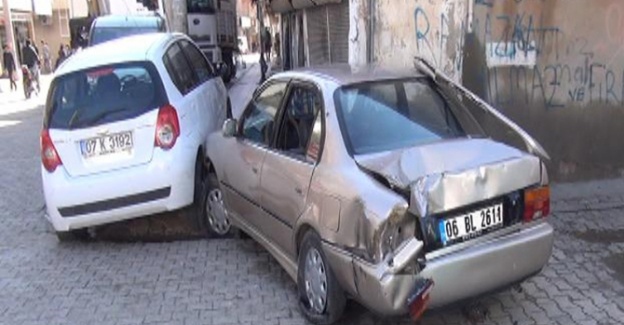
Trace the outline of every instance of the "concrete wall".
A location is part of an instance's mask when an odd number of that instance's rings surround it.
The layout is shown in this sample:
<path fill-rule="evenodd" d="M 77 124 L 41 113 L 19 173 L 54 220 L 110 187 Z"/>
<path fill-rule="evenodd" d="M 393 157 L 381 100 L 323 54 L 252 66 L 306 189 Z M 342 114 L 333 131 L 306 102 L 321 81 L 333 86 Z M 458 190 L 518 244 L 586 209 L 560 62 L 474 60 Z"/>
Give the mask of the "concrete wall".
<path fill-rule="evenodd" d="M 187 33 L 188 30 L 187 25 L 187 19 L 186 0 L 164 0 L 165 13 L 168 23 L 169 28 L 174 32 Z"/>
<path fill-rule="evenodd" d="M 619 175 L 624 171 L 624 152 L 620 143 L 624 133 L 624 1 L 617 0 L 474 0 L 472 32 L 465 35 L 463 80 L 466 85 L 520 124 L 540 141 L 552 156 L 550 170 L 555 178 L 568 180 Z"/>
<path fill-rule="evenodd" d="M 416 55 L 424 56 L 448 74 L 468 87 L 522 126 L 542 144 L 553 158 L 549 165 L 552 178 L 559 180 L 570 180 L 607 177 L 624 174 L 624 151 L 619 140 L 624 137 L 624 0 L 374 0 L 374 16 L 373 41 L 375 61 L 393 65 L 412 66 L 412 58 Z M 352 56 L 361 52 L 361 47 L 352 45 Z M 492 134 L 499 135 L 500 131 L 491 127 Z M 370 0 L 358 0 L 361 5 Z"/>
<path fill-rule="evenodd" d="M 427 59 L 456 80 L 461 80 L 463 38 L 469 6 L 467 0 L 375 0 L 374 10 L 375 14 L 374 31 L 374 61 L 393 65 L 406 66 L 412 66 L 414 56 L 419 55 Z"/>

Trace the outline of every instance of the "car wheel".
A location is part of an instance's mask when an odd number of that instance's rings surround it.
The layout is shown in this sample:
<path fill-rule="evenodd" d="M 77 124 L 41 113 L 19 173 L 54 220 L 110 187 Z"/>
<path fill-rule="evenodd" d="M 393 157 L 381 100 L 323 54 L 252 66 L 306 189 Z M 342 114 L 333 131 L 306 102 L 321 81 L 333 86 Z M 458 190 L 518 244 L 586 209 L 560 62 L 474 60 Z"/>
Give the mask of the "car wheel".
<path fill-rule="evenodd" d="M 314 231 L 309 231 L 304 235 L 301 245 L 298 261 L 298 277 L 297 281 L 299 296 L 299 302 L 300 308 L 305 317 L 311 322 L 315 324 L 333 324 L 342 316 L 346 303 L 345 295 L 328 263 L 321 246 L 321 241 L 318 235 Z"/>
<path fill-rule="evenodd" d="M 83 241 L 87 241 L 90 237 L 90 236 L 87 229 L 85 228 L 86 229 L 81 229 L 66 231 L 57 231 L 56 234 L 57 237 L 60 242 Z"/>
<path fill-rule="evenodd" d="M 224 201 L 223 194 L 218 181 L 217 177 L 215 173 L 209 173 L 206 180 L 203 203 L 203 216 L 209 232 L 213 237 L 224 237 L 229 234 L 232 227 Z"/>

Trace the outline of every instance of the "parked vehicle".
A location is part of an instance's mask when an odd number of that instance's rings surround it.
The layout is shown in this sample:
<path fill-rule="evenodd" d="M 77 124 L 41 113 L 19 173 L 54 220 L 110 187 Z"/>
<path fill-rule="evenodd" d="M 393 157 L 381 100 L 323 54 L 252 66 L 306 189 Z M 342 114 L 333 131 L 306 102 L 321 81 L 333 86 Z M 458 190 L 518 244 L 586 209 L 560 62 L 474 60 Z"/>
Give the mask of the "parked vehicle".
<path fill-rule="evenodd" d="M 234 58 L 235 54 L 238 50 L 237 25 L 238 27 L 236 6 L 238 1 L 191 0 L 186 0 L 186 4 L 187 14 L 183 23 L 186 27 L 186 31 L 191 38 L 197 43 L 199 47 L 210 61 L 221 70 L 222 76 L 226 83 L 236 76 L 237 69 Z M 172 24 L 172 26 L 179 26 L 179 24 Z M 181 17 L 172 17 L 173 20 Z M 179 33 L 184 31 L 177 30 Z"/>
<path fill-rule="evenodd" d="M 98 17 L 92 23 L 89 34 L 88 46 L 91 46 L 112 40 L 128 36 L 139 34 L 162 32 L 167 32 L 167 26 L 165 20 L 156 13 L 151 15 L 136 15 L 132 16 L 110 15 Z M 77 31 L 76 35 L 81 35 Z"/>
<path fill-rule="evenodd" d="M 540 271 L 550 258 L 553 241 L 553 229 L 546 221 L 550 204 L 547 171 L 540 157 L 548 156 L 536 142 L 516 125 L 463 88 L 423 64 L 418 71 L 393 72 L 371 67 L 354 72 L 347 65 L 276 74 L 259 87 L 238 121 L 231 119 L 225 121 L 222 134 L 210 135 L 207 153 L 216 174 L 211 175 L 210 189 L 219 199 L 209 206 L 211 224 L 220 225 L 226 218 L 267 248 L 297 284 L 301 310 L 312 323 L 331 324 L 340 319 L 347 296 L 382 315 L 401 315 L 409 313 L 417 319 L 427 307 L 436 307 L 512 285 Z M 486 137 L 473 113 L 496 118 L 527 143 L 527 153 Z"/>
<path fill-rule="evenodd" d="M 220 128 L 227 116 L 232 116 L 226 88 L 211 65 L 189 38 L 180 34 L 165 34 L 161 33 L 128 37 L 88 48 L 71 56 L 57 71 L 51 84 L 41 134 L 42 179 L 46 205 L 46 215 L 61 240 L 84 234 L 87 227 L 178 209 L 193 204 L 200 209 L 205 172 L 203 159 L 208 134 Z"/>

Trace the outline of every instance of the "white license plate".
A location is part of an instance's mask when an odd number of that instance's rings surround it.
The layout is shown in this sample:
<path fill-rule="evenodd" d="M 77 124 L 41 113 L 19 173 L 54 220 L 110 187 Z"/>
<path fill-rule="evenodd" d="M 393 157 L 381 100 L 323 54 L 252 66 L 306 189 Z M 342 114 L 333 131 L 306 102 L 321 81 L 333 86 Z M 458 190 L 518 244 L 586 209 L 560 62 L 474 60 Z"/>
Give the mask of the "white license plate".
<path fill-rule="evenodd" d="M 133 144 L 132 132 L 122 132 L 103 136 L 81 140 L 80 145 L 82 154 L 85 158 L 89 158 L 124 152 L 129 152 L 132 150 Z"/>
<path fill-rule="evenodd" d="M 494 205 L 455 217 L 442 220 L 439 223 L 439 229 L 442 241 L 443 244 L 460 239 L 469 239 L 479 236 L 485 229 L 496 228 L 502 226 L 504 217 L 503 212 L 503 203 L 499 203 Z"/>

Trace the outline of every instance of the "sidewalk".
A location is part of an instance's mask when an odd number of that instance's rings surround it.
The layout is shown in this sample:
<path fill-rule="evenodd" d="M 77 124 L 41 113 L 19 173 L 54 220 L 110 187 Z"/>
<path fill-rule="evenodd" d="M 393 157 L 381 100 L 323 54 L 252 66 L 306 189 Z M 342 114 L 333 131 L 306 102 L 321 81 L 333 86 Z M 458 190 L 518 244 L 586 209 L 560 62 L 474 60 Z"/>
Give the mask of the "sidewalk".
<path fill-rule="evenodd" d="M 237 73 L 237 78 L 229 84 L 229 95 L 232 105 L 232 111 L 235 118 L 237 118 L 241 115 L 245 105 L 251 98 L 260 81 L 261 73 L 259 64 L 255 61 L 248 61 L 246 70 Z"/>
<path fill-rule="evenodd" d="M 45 104 L 46 98 L 52 77 L 50 73 L 49 75 L 43 75 L 40 77 L 41 85 L 41 93 L 34 95 L 29 99 L 26 99 L 24 94 L 21 80 L 16 83 L 18 87 L 17 91 L 10 91 L 10 83 L 8 79 L 0 79 L 0 116 L 33 109 Z"/>

